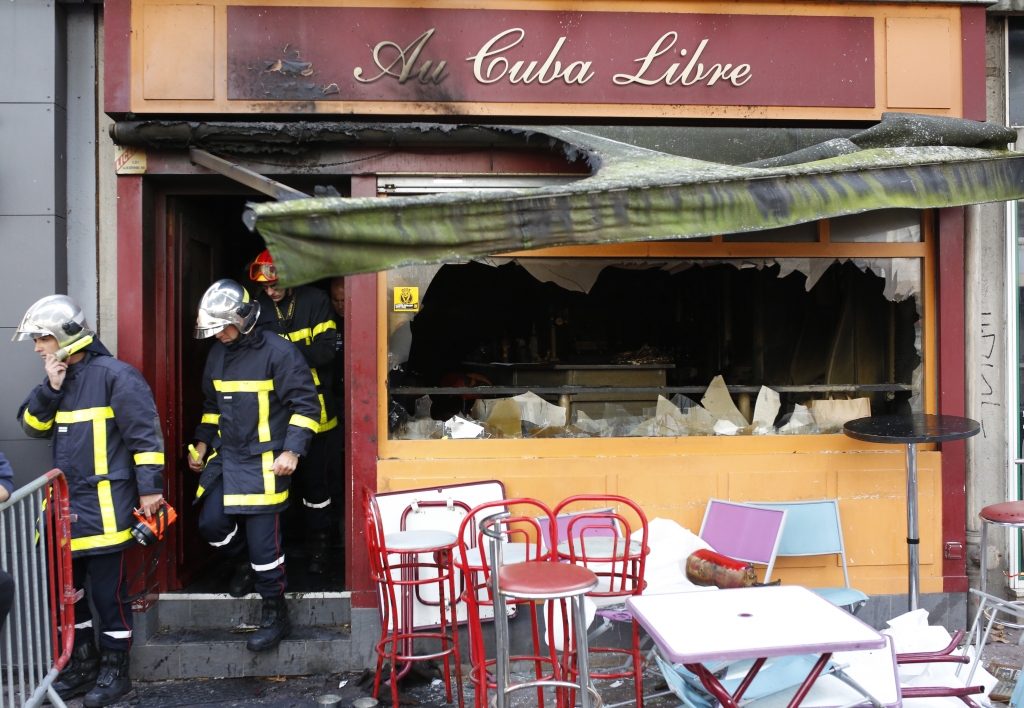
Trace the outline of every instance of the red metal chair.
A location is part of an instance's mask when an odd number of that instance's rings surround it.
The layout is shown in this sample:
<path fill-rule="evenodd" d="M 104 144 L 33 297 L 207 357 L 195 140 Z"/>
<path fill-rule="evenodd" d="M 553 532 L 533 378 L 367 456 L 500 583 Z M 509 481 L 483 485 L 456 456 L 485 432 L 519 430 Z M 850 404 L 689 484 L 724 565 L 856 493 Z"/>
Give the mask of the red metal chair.
<path fill-rule="evenodd" d="M 954 650 L 958 647 L 965 634 L 964 630 L 958 630 L 947 647 L 939 651 L 901 654 L 896 654 L 897 664 L 944 663 L 952 663 L 967 664 L 972 661 L 967 654 L 953 654 Z M 903 698 L 917 698 L 950 697 L 958 698 L 971 708 L 980 708 L 979 704 L 968 696 L 984 693 L 984 687 L 980 685 L 960 687 L 903 687 L 901 691 Z"/>
<path fill-rule="evenodd" d="M 454 658 L 459 708 L 464 708 L 460 657 L 455 607 L 456 598 L 452 554 L 457 539 L 451 532 L 423 530 L 398 532 L 385 535 L 374 492 L 365 486 L 363 492 L 363 510 L 371 577 L 377 585 L 382 632 L 375 648 L 378 657 L 373 696 L 378 699 L 384 658 L 389 658 L 392 705 L 399 706 L 398 680 L 413 662 L 442 659 L 447 700 L 451 702 L 452 696 L 449 661 Z M 438 631 L 413 631 L 412 597 L 419 587 L 433 583 L 438 587 L 440 625 Z M 413 644 L 416 639 L 436 639 L 440 641 L 441 652 L 415 655 Z M 420 560 L 420 554 L 432 554 L 434 561 L 429 563 Z M 420 572 L 428 569 L 436 576 L 421 577 Z M 397 554 L 400 559 L 398 563 L 391 563 L 391 556 Z M 400 672 L 398 663 L 404 664 Z"/>
<path fill-rule="evenodd" d="M 487 544 L 480 530 L 480 521 L 499 510 L 517 509 L 516 514 L 505 520 L 506 541 L 503 547 L 507 562 L 526 561 L 549 561 L 553 559 L 551 551 L 545 548 L 535 517 L 539 515 L 553 522 L 553 515 L 546 505 L 534 499 L 515 498 L 488 502 L 473 508 L 463 521 L 459 531 L 455 564 L 461 573 L 465 587 L 462 598 L 467 605 L 471 669 L 469 677 L 475 689 L 475 708 L 487 708 L 487 689 L 497 689 L 496 679 L 491 671 L 495 664 L 495 659 L 487 660 L 482 628 L 481 609 L 494 607 Z M 559 665 L 552 642 L 547 643 L 551 654 L 545 656 L 541 647 L 539 622 L 534 602 L 510 602 L 508 604 L 523 605 L 529 613 L 532 632 L 533 654 L 512 656 L 510 661 L 534 662 L 537 680 L 553 680 L 559 677 Z M 543 688 L 538 688 L 538 706 L 544 707 Z M 520 513 L 527 508 L 531 513 Z"/>
<path fill-rule="evenodd" d="M 648 521 L 642 509 L 632 500 L 614 495 L 577 495 L 564 500 L 554 510 L 556 520 L 561 522 L 573 506 L 598 504 L 612 509 L 603 508 L 572 512 L 564 526 L 565 539 L 558 532 L 556 552 L 559 558 L 588 568 L 594 572 L 601 584 L 587 596 L 603 603 L 641 594 L 645 587 L 644 570 L 648 552 Z M 623 666 L 602 672 L 591 670 L 591 678 L 612 679 L 633 678 L 635 685 L 637 708 L 643 708 L 643 675 L 644 659 L 640 643 L 639 624 L 632 618 L 632 643 L 630 648 L 588 648 L 591 653 L 619 654 L 628 656 L 630 660 Z M 622 512 L 624 507 L 632 511 L 639 521 L 639 529 Z M 576 657 L 571 657 L 572 663 L 568 668 L 571 675 L 575 670 Z M 642 531 L 639 540 L 632 538 L 634 530 Z M 551 528 L 562 529 L 561 523 Z"/>

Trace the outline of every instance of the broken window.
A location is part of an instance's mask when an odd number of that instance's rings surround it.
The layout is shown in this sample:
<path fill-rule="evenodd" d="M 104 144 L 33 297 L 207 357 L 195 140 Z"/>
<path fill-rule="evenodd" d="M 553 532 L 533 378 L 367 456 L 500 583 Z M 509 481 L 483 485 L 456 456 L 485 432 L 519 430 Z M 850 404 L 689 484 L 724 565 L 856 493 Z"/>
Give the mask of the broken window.
<path fill-rule="evenodd" d="M 914 258 L 840 258 L 632 259 L 491 257 L 478 262 L 396 269 L 388 273 L 389 436 L 394 439 L 467 438 L 633 437 L 836 433 L 852 417 L 923 410 L 921 260 Z M 855 241 L 876 232 L 889 241 L 920 240 L 919 212 L 916 224 L 888 217 L 869 228 L 858 222 L 838 229 Z M 765 240 L 801 241 L 803 232 L 779 229 Z"/>

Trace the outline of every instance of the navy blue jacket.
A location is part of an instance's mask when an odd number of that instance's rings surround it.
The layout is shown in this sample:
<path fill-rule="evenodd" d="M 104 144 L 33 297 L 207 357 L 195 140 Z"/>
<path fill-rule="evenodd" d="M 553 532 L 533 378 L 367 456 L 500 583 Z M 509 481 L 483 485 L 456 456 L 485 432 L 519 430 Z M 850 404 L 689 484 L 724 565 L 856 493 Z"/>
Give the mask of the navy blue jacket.
<path fill-rule="evenodd" d="M 275 304 L 266 293 L 261 291 L 256 298 L 262 308 L 257 326 L 291 341 L 299 350 L 310 367 L 320 402 L 320 433 L 326 432 L 338 426 L 337 408 L 333 392 L 332 378 L 336 349 L 335 335 L 337 328 L 329 296 L 323 291 L 308 285 L 292 288 L 292 294 Z"/>
<path fill-rule="evenodd" d="M 0 486 L 6 489 L 9 494 L 13 492 L 13 469 L 9 462 L 6 458 L 3 453 L 0 453 Z"/>
<path fill-rule="evenodd" d="M 298 349 L 283 339 L 258 328 L 229 347 L 217 341 L 209 353 L 203 377 L 204 404 L 202 421 L 196 432 L 196 439 L 215 449 L 216 455 L 206 463 L 209 470 L 219 469 L 223 475 L 224 507 L 227 514 L 252 514 L 275 513 L 286 508 L 290 477 L 273 475 L 273 461 L 284 449 L 305 456 L 311 437 L 319 428 L 321 408 L 311 373 Z M 206 488 L 211 486 L 206 474 L 199 483 Z"/>
<path fill-rule="evenodd" d="M 97 339 L 84 349 L 85 358 L 69 366 L 60 391 L 52 390 L 47 379 L 33 390 L 19 408 L 17 417 L 26 433 L 34 438 L 52 438 L 53 466 L 62 470 L 67 480 L 72 518 L 72 552 L 76 555 L 91 555 L 112 552 L 134 543 L 130 530 L 140 495 L 163 494 L 164 445 L 160 421 L 151 390 L 141 374 L 133 366 L 117 360 Z"/>

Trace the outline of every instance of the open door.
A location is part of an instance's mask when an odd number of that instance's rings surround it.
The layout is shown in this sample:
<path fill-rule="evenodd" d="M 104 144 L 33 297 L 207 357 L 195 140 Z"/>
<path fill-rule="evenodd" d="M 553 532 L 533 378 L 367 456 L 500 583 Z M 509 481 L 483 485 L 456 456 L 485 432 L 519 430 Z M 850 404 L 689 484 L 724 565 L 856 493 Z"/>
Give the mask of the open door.
<path fill-rule="evenodd" d="M 199 506 L 193 505 L 200 476 L 190 470 L 187 463 L 188 446 L 201 419 L 203 399 L 201 384 L 204 367 L 213 339 L 197 340 L 193 335 L 199 302 L 209 285 L 220 278 L 233 278 L 244 284 L 245 265 L 263 248 L 262 241 L 245 230 L 240 218 L 248 198 L 235 195 L 167 195 L 166 202 L 168 277 L 167 289 L 168 345 L 168 434 L 166 442 L 167 460 L 168 500 L 180 516 L 174 527 L 173 558 L 168 585 L 170 590 L 187 588 L 214 564 L 215 550 L 202 540 L 198 531 Z"/>

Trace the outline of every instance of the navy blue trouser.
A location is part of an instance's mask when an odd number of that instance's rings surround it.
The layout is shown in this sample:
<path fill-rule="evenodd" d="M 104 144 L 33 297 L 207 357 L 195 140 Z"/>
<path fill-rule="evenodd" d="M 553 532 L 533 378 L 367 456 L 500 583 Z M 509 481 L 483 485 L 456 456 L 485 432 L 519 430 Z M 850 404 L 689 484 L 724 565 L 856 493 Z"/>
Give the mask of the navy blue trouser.
<path fill-rule="evenodd" d="M 315 435 L 311 441 L 306 456 L 300 457 L 296 470 L 293 476 L 292 492 L 300 496 L 303 506 L 303 515 L 307 531 L 321 531 L 329 529 L 334 517 L 332 491 L 338 487 L 335 481 L 341 477 L 343 448 L 341 427 L 337 426 L 332 430 Z"/>
<path fill-rule="evenodd" d="M 282 595 L 287 587 L 281 529 L 279 513 L 266 514 L 226 514 L 223 505 L 223 480 L 219 476 L 215 483 L 204 494 L 204 503 L 198 521 L 200 534 L 210 544 L 227 555 L 240 559 L 247 549 L 249 560 L 256 573 L 256 590 L 263 597 L 272 597 Z"/>
<path fill-rule="evenodd" d="M 73 557 L 72 564 L 73 583 L 76 589 L 86 588 L 86 577 L 89 581 L 88 589 L 74 606 L 75 620 L 75 646 L 94 642 L 93 616 L 89 603 L 90 596 L 99 616 L 99 643 L 102 648 L 124 651 L 130 650 L 133 624 L 131 606 L 127 599 L 128 593 L 127 565 L 125 560 L 126 550 L 110 553 Z"/>
<path fill-rule="evenodd" d="M 14 584 L 13 577 L 7 571 L 0 570 L 0 629 L 2 629 L 13 604 L 14 596 Z"/>

